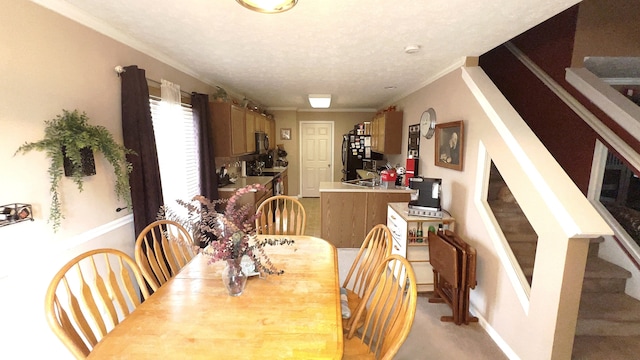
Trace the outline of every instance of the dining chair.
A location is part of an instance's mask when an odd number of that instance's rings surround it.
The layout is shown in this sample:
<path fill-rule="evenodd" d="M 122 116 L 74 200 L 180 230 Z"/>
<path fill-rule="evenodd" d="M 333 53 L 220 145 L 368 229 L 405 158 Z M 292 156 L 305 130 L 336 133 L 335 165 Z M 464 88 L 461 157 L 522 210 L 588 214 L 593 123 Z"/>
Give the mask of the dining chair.
<path fill-rule="evenodd" d="M 154 292 L 162 285 L 178 273 L 180 269 L 186 265 L 197 253 L 192 238 L 184 227 L 175 221 L 163 219 L 155 221 L 143 229 L 136 240 L 135 249 L 135 256 L 136 262 L 140 268 L 143 275 L 149 285 Z"/>
<path fill-rule="evenodd" d="M 373 272 L 372 281 L 368 285 L 363 300 L 354 315 L 356 321 L 363 317 L 363 326 L 359 328 L 353 326 L 348 333 L 344 335 L 344 345 L 343 360 L 356 359 L 361 360 L 365 359 L 388 360 L 392 359 L 406 339 L 411 329 L 415 316 L 417 301 L 417 289 L 414 271 L 409 262 L 403 257 L 399 255 L 391 255 L 382 261 Z M 369 306 L 367 310 L 366 306 L 367 302 Z"/>
<path fill-rule="evenodd" d="M 391 254 L 392 250 L 392 234 L 386 225 L 382 224 L 378 224 L 371 229 L 365 238 L 361 246 L 343 283 L 342 288 L 346 289 L 348 307 L 352 316 L 347 320 L 343 321 L 343 329 L 345 333 L 349 331 L 352 325 L 354 319 L 353 315 L 356 309 L 362 300 L 365 291 L 373 276 L 373 271 L 379 263 Z"/>
<path fill-rule="evenodd" d="M 140 270 L 134 260 L 123 252 L 113 249 L 96 249 L 78 255 L 63 266 L 52 279 L 45 297 L 45 312 L 48 324 L 54 333 L 77 359 L 84 359 L 98 342 L 136 308 L 149 294 Z"/>
<path fill-rule="evenodd" d="M 256 221 L 256 233 L 270 235 L 304 235 L 306 224 L 306 213 L 303 205 L 294 197 L 283 195 L 277 195 L 269 198 L 260 204 L 257 210 L 260 214 Z"/>

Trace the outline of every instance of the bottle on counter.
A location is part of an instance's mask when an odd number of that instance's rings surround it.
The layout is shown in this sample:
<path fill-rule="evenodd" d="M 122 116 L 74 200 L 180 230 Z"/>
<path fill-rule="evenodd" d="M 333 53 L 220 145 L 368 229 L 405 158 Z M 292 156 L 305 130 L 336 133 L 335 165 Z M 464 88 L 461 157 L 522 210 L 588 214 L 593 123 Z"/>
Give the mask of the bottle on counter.
<path fill-rule="evenodd" d="M 423 243 L 423 235 L 422 222 L 418 223 L 418 228 L 416 232 L 416 242 L 419 243 Z"/>

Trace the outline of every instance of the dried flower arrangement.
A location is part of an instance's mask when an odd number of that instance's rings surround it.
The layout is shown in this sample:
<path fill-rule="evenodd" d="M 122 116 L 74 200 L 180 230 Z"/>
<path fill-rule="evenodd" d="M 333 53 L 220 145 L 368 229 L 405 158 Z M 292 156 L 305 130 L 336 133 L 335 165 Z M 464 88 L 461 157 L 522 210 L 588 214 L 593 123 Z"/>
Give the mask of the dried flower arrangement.
<path fill-rule="evenodd" d="M 177 199 L 178 204 L 187 209 L 187 219 L 165 207 L 161 208 L 158 217 L 176 221 L 182 225 L 192 234 L 195 244 L 200 244 L 199 252 L 208 257 L 210 263 L 222 260 L 239 259 L 246 254 L 253 260 L 257 271 L 269 274 L 281 275 L 285 271 L 275 267 L 264 251 L 265 246 L 284 245 L 291 245 L 295 242 L 290 239 L 272 239 L 268 238 L 260 239 L 256 238 L 255 221 L 261 214 L 253 212 L 253 207 L 248 204 L 239 206 L 238 201 L 242 196 L 252 191 L 265 190 L 264 185 L 254 184 L 238 189 L 231 198 L 212 201 L 201 195 L 195 196 L 190 203 Z M 216 211 L 216 205 L 226 203 L 223 213 Z"/>

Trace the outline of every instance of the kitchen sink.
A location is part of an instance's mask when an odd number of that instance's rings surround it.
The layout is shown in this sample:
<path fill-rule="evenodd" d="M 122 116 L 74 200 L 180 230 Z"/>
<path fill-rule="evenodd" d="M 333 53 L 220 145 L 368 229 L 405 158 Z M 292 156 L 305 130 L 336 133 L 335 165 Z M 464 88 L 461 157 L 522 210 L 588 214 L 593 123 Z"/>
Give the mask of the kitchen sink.
<path fill-rule="evenodd" d="M 364 187 L 374 187 L 377 185 L 373 180 L 369 180 L 359 179 L 359 180 L 342 181 L 343 184 L 359 186 Z"/>

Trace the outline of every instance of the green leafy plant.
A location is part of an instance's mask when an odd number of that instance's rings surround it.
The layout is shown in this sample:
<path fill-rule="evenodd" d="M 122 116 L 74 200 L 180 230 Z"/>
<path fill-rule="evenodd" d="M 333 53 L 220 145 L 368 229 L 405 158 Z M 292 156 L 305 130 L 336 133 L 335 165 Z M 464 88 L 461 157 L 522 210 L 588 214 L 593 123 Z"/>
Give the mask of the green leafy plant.
<path fill-rule="evenodd" d="M 79 113 L 77 109 L 71 112 L 63 109 L 63 114 L 51 120 L 45 121 L 45 138 L 36 142 L 26 142 L 16 150 L 15 154 L 28 152 L 32 150 L 43 151 L 51 161 L 48 171 L 50 179 L 51 206 L 49 220 L 53 226 L 54 232 L 59 229 L 63 216 L 60 198 L 59 187 L 63 174 L 64 155 L 71 161 L 72 172 L 71 176 L 79 191 L 83 191 L 83 179 L 81 149 L 88 148 L 95 152 L 101 152 L 107 160 L 113 167 L 116 177 L 115 192 L 118 199 L 126 201 L 128 207 L 131 207 L 131 197 L 128 176 L 132 169 L 132 165 L 126 159 L 126 154 L 134 154 L 134 152 L 115 142 L 112 135 L 105 127 L 89 125 L 86 113 Z"/>

